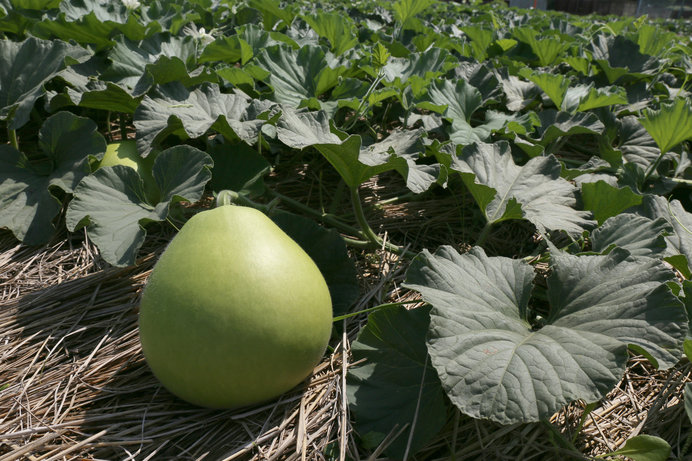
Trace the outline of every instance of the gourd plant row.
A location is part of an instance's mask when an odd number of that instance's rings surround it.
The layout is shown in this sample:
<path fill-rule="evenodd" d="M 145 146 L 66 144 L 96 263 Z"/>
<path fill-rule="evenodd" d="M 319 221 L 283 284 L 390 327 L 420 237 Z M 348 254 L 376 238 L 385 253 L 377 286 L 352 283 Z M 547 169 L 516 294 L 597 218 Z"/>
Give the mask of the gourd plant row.
<path fill-rule="evenodd" d="M 183 204 L 200 202 L 209 192 L 276 215 L 276 202 L 302 216 L 280 214 L 299 242 L 309 232 L 344 233 L 316 253 L 334 251 L 342 255 L 319 263 L 331 288 L 337 319 L 349 314 L 358 289 L 342 243 L 367 250 L 385 247 L 410 262 L 404 288 L 420 293 L 426 306 L 412 309 L 397 305 L 374 309 L 352 348 L 355 359 L 368 359 L 349 373 L 349 397 L 357 430 L 366 449 L 378 445 L 394 426 L 407 427 L 386 449 L 393 458 L 405 458 L 425 445 L 446 423 L 450 404 L 468 416 L 505 423 L 544 421 L 572 400 L 598 401 L 624 374 L 629 350 L 645 355 L 655 367 L 668 368 L 679 362 L 688 343 L 692 238 L 690 151 L 692 131 L 690 23 L 653 21 L 646 18 L 577 18 L 558 13 L 501 9 L 425 0 L 278 3 L 274 0 L 114 2 L 87 0 L 0 1 L 0 118 L 5 138 L 0 147 L 0 224 L 26 245 L 42 245 L 64 228 L 71 233 L 85 232 L 108 264 L 133 265 L 148 232 L 159 226 L 181 226 L 187 217 Z M 449 185 L 460 182 L 473 198 L 479 218 L 467 253 L 461 254 L 452 245 L 414 251 L 398 241 L 384 241 L 367 220 L 360 195 L 363 184 L 382 173 L 399 175 L 409 192 L 399 200 L 451 193 Z M 354 208 L 351 220 L 308 207 L 264 184 L 272 169 L 294 157 L 320 158 L 338 174 Z M 518 259 L 489 254 L 484 244 L 506 222 L 521 220 L 536 229 L 528 254 Z M 130 162 L 106 160 L 107 150 L 129 158 Z M 537 263 L 549 263 L 550 275 L 536 274 Z"/>

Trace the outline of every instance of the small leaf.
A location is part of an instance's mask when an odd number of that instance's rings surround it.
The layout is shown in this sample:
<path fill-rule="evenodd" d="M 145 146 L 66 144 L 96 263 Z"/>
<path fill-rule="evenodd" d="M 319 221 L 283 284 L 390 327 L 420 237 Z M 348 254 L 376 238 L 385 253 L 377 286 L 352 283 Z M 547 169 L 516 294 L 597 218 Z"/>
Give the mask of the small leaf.
<path fill-rule="evenodd" d="M 372 53 L 373 66 L 378 69 L 386 65 L 391 55 L 389 51 L 379 40 L 373 48 Z"/>
<path fill-rule="evenodd" d="M 436 373 L 429 361 L 425 343 L 425 338 L 429 321 L 429 308 L 424 307 L 408 310 L 402 307 L 391 307 L 375 311 L 369 316 L 367 325 L 361 330 L 356 341 L 352 343 L 353 360 L 367 359 L 363 364 L 349 369 L 347 389 L 349 404 L 355 416 L 356 431 L 361 435 L 378 434 L 386 435 L 393 431 L 404 429 L 385 452 L 394 459 L 403 459 L 412 427 L 414 431 L 410 452 L 410 456 L 427 444 L 442 428 L 446 420 L 447 411 L 443 391 Z"/>
<path fill-rule="evenodd" d="M 663 154 L 669 151 L 674 147 L 685 140 L 692 139 L 692 104 L 688 98 L 676 98 L 671 104 L 663 104 L 659 110 L 647 109 L 643 110 L 643 117 L 639 119 L 641 123 L 653 138 Z"/>
<path fill-rule="evenodd" d="M 664 439 L 654 436 L 643 434 L 631 438 L 626 441 L 624 447 L 609 453 L 603 456 L 624 456 L 634 461 L 666 461 L 670 455 L 671 449 L 670 445 Z"/>
<path fill-rule="evenodd" d="M 321 11 L 312 16 L 306 16 L 305 19 L 312 28 L 322 37 L 326 38 L 330 45 L 330 50 L 337 56 L 341 55 L 358 44 L 358 39 L 354 30 L 354 23 L 349 17 L 341 14 Z"/>
<path fill-rule="evenodd" d="M 629 208 L 638 205 L 642 202 L 642 196 L 633 192 L 631 188 L 627 187 L 618 188 L 611 185 L 602 180 L 595 182 L 582 183 L 582 196 L 585 209 L 592 211 L 596 220 L 600 225 L 607 219 L 615 216 Z"/>

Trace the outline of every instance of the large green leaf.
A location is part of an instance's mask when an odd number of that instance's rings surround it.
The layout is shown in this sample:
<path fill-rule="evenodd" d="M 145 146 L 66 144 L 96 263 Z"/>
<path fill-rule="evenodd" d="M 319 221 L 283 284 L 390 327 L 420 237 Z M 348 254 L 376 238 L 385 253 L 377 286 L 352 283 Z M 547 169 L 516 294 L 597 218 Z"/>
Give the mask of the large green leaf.
<path fill-rule="evenodd" d="M 10 40 L 0 40 L 0 73 L 0 120 L 6 120 L 10 129 L 17 129 L 24 125 L 28 120 L 35 103 L 45 92 L 44 85 L 68 65 L 76 63 L 87 59 L 90 53 L 86 50 L 62 41 L 45 41 L 31 37 L 21 42 L 14 42 Z"/>
<path fill-rule="evenodd" d="M 275 30 L 290 25 L 293 20 L 294 16 L 292 9 L 286 5 L 282 5 L 273 0 L 249 0 L 247 5 L 260 11 L 262 15 L 264 30 Z"/>
<path fill-rule="evenodd" d="M 335 134 L 331 132 L 329 115 L 324 111 L 311 112 L 299 111 L 283 108 L 282 112 L 277 122 L 276 126 L 278 139 L 288 146 L 297 149 L 302 149 L 306 147 L 318 144 L 342 144 L 341 138 Z"/>
<path fill-rule="evenodd" d="M 558 109 L 562 108 L 564 98 L 569 88 L 570 82 L 568 78 L 561 74 L 529 72 L 524 72 L 523 75 L 532 82 L 542 89 Z"/>
<path fill-rule="evenodd" d="M 362 146 L 362 139 L 360 135 L 347 136 L 342 132 L 343 139 L 332 131 L 329 125 L 329 117 L 324 111 L 312 112 L 298 112 L 285 108 L 277 122 L 277 135 L 280 141 L 292 148 L 301 149 L 311 146 L 317 149 L 332 165 L 351 189 L 355 189 L 372 176 L 386 171 L 395 169 L 405 178 L 409 189 L 417 193 L 425 191 L 438 179 L 441 167 L 437 164 L 429 165 L 416 163 L 425 150 L 420 141 L 424 130 L 393 131 L 387 138 L 367 146 Z"/>
<path fill-rule="evenodd" d="M 154 161 L 153 172 L 154 179 L 161 192 L 161 200 L 157 203 L 149 203 L 145 195 L 142 179 L 134 169 L 120 165 L 101 168 L 91 175 L 85 177 L 74 190 L 74 196 L 69 204 L 66 215 L 66 225 L 71 232 L 86 226 L 88 235 L 98 248 L 105 261 L 116 266 L 125 266 L 135 264 L 137 253 L 144 241 L 146 234 L 145 225 L 150 222 L 166 220 L 172 205 L 182 201 L 197 202 L 202 196 L 205 185 L 211 177 L 210 169 L 213 163 L 211 158 L 205 153 L 189 146 L 175 146 L 160 153 Z"/>
<path fill-rule="evenodd" d="M 605 256 L 576 256 L 552 250 L 552 273 L 548 279 L 547 297 L 551 308 L 539 316 L 530 300 L 534 271 L 526 262 L 502 257 L 488 257 L 479 246 L 461 256 L 452 247 L 444 246 L 434 254 L 424 251 L 410 265 L 405 286 L 420 292 L 424 300 L 432 305 L 430 330 L 428 336 L 428 351 L 448 396 L 461 411 L 475 418 L 489 419 L 505 424 L 545 420 L 570 401 L 581 399 L 590 402 L 598 400 L 620 380 L 628 360 L 627 345 L 647 354 L 662 367 L 671 367 L 679 358 L 687 326 L 687 319 L 683 305 L 666 284 L 675 277 L 661 260 L 631 256 L 626 250 L 615 249 Z"/>
<path fill-rule="evenodd" d="M 440 79 L 432 82 L 428 88 L 427 95 L 423 96 L 417 106 L 422 109 L 431 110 L 440 113 L 446 118 L 455 121 L 469 122 L 473 113 L 482 106 L 482 96 L 479 90 L 469 84 L 464 80 L 457 80 L 456 83 L 446 79 Z"/>
<path fill-rule="evenodd" d="M 261 51 L 256 58 L 257 64 L 269 74 L 268 82 L 274 91 L 274 100 L 291 108 L 299 108 L 305 100 L 317 101 L 318 97 L 335 86 L 339 83 L 339 76 L 345 74 L 347 69 L 343 66 L 331 67 L 321 47 L 313 45 L 306 45 L 297 50 L 287 46 L 275 45 Z"/>
<path fill-rule="evenodd" d="M 430 362 L 425 345 L 425 338 L 429 321 L 429 308 L 425 307 L 410 310 L 400 307 L 389 307 L 370 314 L 367 325 L 360 332 L 357 339 L 351 345 L 354 360 L 367 359 L 363 364 L 349 369 L 347 392 L 350 407 L 355 415 L 355 428 L 363 440 L 371 441 L 368 448 L 374 448 L 391 432 L 401 432 L 385 452 L 394 459 L 403 459 L 410 439 L 409 455 L 413 455 L 436 435 L 445 423 L 447 414 L 443 391 L 436 373 Z"/>
<path fill-rule="evenodd" d="M 566 112 L 549 109 L 542 111 L 538 114 L 541 124 L 537 131 L 538 137 L 537 142 L 541 145 L 546 146 L 554 141 L 565 136 L 580 134 L 599 134 L 603 132 L 605 128 L 603 123 L 599 119 L 597 115 L 591 112 L 571 114 Z"/>
<path fill-rule="evenodd" d="M 610 161 L 615 165 L 620 165 L 624 163 L 633 163 L 644 172 L 660 156 L 660 150 L 651 136 L 635 116 L 626 116 L 618 121 L 618 136 L 617 149 L 622 153 L 622 159 L 616 162 Z"/>
<path fill-rule="evenodd" d="M 663 104 L 659 110 L 645 109 L 640 122 L 653 138 L 663 154 L 669 151 L 678 144 L 686 140 L 692 139 L 692 104 L 688 98 L 679 98 L 668 104 Z"/>
<path fill-rule="evenodd" d="M 580 88 L 579 98 L 576 98 L 576 111 L 581 112 L 593 109 L 615 105 L 623 105 L 628 103 L 627 95 L 624 88 L 616 86 L 596 88 L 591 84 Z M 570 98 L 570 93 L 568 90 L 567 98 Z"/>
<path fill-rule="evenodd" d="M 681 40 L 681 37 L 672 32 L 653 24 L 643 23 L 638 27 L 637 41 L 641 53 L 647 55 L 660 57 L 663 54 L 675 43 Z"/>
<path fill-rule="evenodd" d="M 196 45 L 193 37 L 179 37 L 166 33 L 161 33 L 140 41 L 132 41 L 122 37 L 117 38 L 115 45 L 109 54 L 111 64 L 100 76 L 101 80 L 113 82 L 127 89 L 136 97 L 147 93 L 155 83 L 160 85 L 171 82 L 179 82 L 186 86 L 213 80 L 213 75 L 205 71 L 194 72 L 196 64 Z"/>
<path fill-rule="evenodd" d="M 592 226 L 593 222 L 589 219 L 590 213 L 576 210 L 576 188 L 567 181 L 560 177 L 561 166 L 559 161 L 553 156 L 533 158 L 523 166 L 515 165 L 508 142 L 501 141 L 495 144 L 475 143 L 465 147 L 459 156 L 451 158 L 451 169 L 459 172 L 483 213 L 488 223 L 494 223 L 509 219 L 526 219 L 531 222 L 542 232 L 549 230 L 563 230 L 574 235 L 580 234 L 584 229 Z"/>
<path fill-rule="evenodd" d="M 637 78 L 647 77 L 653 75 L 656 71 L 659 65 L 658 60 L 650 56 L 645 55 L 640 52 L 637 44 L 620 35 L 615 36 L 603 34 L 599 34 L 593 39 L 590 45 L 591 51 L 593 55 L 593 61 L 597 63 L 606 75 L 610 84 L 614 83 L 621 78 L 625 76 L 629 76 Z"/>
<path fill-rule="evenodd" d="M 183 138 L 197 138 L 212 129 L 230 139 L 239 139 L 249 144 L 256 143 L 259 131 L 267 119 L 259 118 L 270 111 L 274 106 L 271 102 L 252 99 L 240 91 L 232 93 L 221 93 L 219 87 L 213 84 L 206 84 L 190 92 L 181 85 L 172 83 L 158 88 L 156 92 L 144 97 L 134 116 L 134 124 L 137 130 L 138 145 L 143 154 L 148 153 L 154 145 L 170 134 L 175 134 Z"/>
<path fill-rule="evenodd" d="M 142 40 L 148 33 L 161 30 L 161 25 L 154 21 L 147 23 L 138 21 L 137 15 L 132 14 L 122 2 L 104 2 L 96 0 L 81 0 L 79 1 L 66 1 L 60 2 L 60 8 L 55 14 L 51 12 L 33 28 L 34 33 L 44 38 L 57 38 L 64 41 L 73 41 L 86 45 L 93 45 L 98 49 L 109 48 L 112 44 L 112 37 L 121 33 L 133 40 Z"/>
<path fill-rule="evenodd" d="M 514 134 L 520 133 L 525 134 L 534 130 L 536 126 L 540 124 L 533 112 L 529 112 L 524 114 L 509 114 L 488 109 L 485 113 L 485 122 L 478 124 L 473 124 L 461 119 L 454 119 L 448 130 L 449 134 L 449 140 L 458 145 L 465 146 L 473 143 L 486 142 L 490 140 L 492 133 L 502 131 Z M 515 143 L 519 144 L 519 138 L 515 138 Z M 535 146 L 542 152 L 543 148 L 540 146 Z"/>
<path fill-rule="evenodd" d="M 200 63 L 219 61 L 227 63 L 234 63 L 239 61 L 243 65 L 253 57 L 253 51 L 249 44 L 237 35 L 218 37 L 214 42 L 206 45 L 199 59 Z"/>
<path fill-rule="evenodd" d="M 271 165 L 256 149 L 241 142 L 236 143 L 213 143 L 207 147 L 207 151 L 213 159 L 212 177 L 209 183 L 210 188 L 217 193 L 223 190 L 229 190 L 248 195 L 261 195 L 264 191 L 263 177 L 270 172 Z"/>
<path fill-rule="evenodd" d="M 610 251 L 614 247 L 624 248 L 634 256 L 659 257 L 663 255 L 666 249 L 665 235 L 672 232 L 672 226 L 662 218 L 652 220 L 645 217 L 629 213 L 623 213 L 608 219 L 599 227 L 593 231 L 591 235 L 592 249 L 597 252 L 602 253 Z"/>
<path fill-rule="evenodd" d="M 382 69 L 384 73 L 384 80 L 397 87 L 402 89 L 411 84 L 415 84 L 417 88 L 421 88 L 433 79 L 448 70 L 448 64 L 449 52 L 439 48 L 432 47 L 420 53 L 412 53 L 405 58 L 393 57 L 389 59 L 387 63 Z"/>
<path fill-rule="evenodd" d="M 663 218 L 672 226 L 673 232 L 666 236 L 666 240 L 668 248 L 666 252 L 668 256 L 682 255 L 686 257 L 688 266 L 692 261 L 692 214 L 686 211 L 678 199 L 669 201 L 665 197 L 653 195 L 648 195 L 643 198 L 642 203 L 638 208 L 639 214 L 654 220 L 658 218 Z"/>
<path fill-rule="evenodd" d="M 499 79 L 497 75 L 497 70 L 489 68 L 487 64 L 470 61 L 461 61 L 454 69 L 454 75 L 459 79 L 466 81 L 472 87 L 476 88 L 481 94 L 483 105 L 502 100 L 502 90 Z"/>
<path fill-rule="evenodd" d="M 433 5 L 434 1 L 432 0 L 399 0 L 392 5 L 394 11 L 395 17 L 400 24 L 402 28 L 405 28 L 406 26 L 414 17 Z"/>
<path fill-rule="evenodd" d="M 52 95 L 50 102 L 51 108 L 63 105 L 77 105 L 95 109 L 132 114 L 136 109 L 141 99 L 133 96 L 131 89 L 119 84 L 102 80 L 100 76 L 105 66 L 100 57 L 96 56 L 84 63 L 71 66 L 59 73 L 59 76 L 67 82 L 64 93 Z"/>
<path fill-rule="evenodd" d="M 322 37 L 328 40 L 332 52 L 338 56 L 355 47 L 358 43 L 353 21 L 347 16 L 341 14 L 321 11 L 314 15 L 305 17 L 305 19 L 312 28 Z"/>
<path fill-rule="evenodd" d="M 0 227 L 8 228 L 19 240 L 28 245 L 44 244 L 56 233 L 53 221 L 60 211 L 62 207 L 57 197 L 61 196 L 58 190 L 64 193 L 71 193 L 83 176 L 88 173 L 88 161 L 90 157 L 101 157 L 106 149 L 105 139 L 98 133 L 96 124 L 89 119 L 76 116 L 68 112 L 60 112 L 46 119 L 39 132 L 39 146 L 42 152 L 40 156 L 29 159 L 26 155 L 5 144 L 0 146 Z"/>
<path fill-rule="evenodd" d="M 560 56 L 570 45 L 567 40 L 543 36 L 536 30 L 530 27 L 518 27 L 512 31 L 513 36 L 519 40 L 529 45 L 534 54 L 538 57 L 539 65 L 542 67 L 554 65 Z"/>
<path fill-rule="evenodd" d="M 494 43 L 496 36 L 495 31 L 482 25 L 467 25 L 461 28 L 461 29 L 468 38 L 470 38 L 470 46 L 473 57 L 479 62 L 485 61 L 488 56 L 488 48 Z"/>
<path fill-rule="evenodd" d="M 508 110 L 515 111 L 521 111 L 533 103 L 540 94 L 541 88 L 533 82 L 529 81 L 525 81 L 514 75 L 509 75 L 506 69 L 500 69 L 497 73 L 502 89 L 506 96 L 506 106 Z"/>
<path fill-rule="evenodd" d="M 690 422 L 692 423 L 692 383 L 685 383 L 684 392 L 684 403 L 685 411 Z M 689 360 L 689 354 L 688 357 Z"/>
<path fill-rule="evenodd" d="M 422 193 L 429 189 L 439 178 L 441 169 L 439 163 L 427 164 L 418 162 L 425 150 L 421 142 L 424 129 L 416 130 L 394 130 L 383 140 L 361 149 L 359 161 L 373 168 L 381 168 L 388 165 L 397 170 L 401 176 L 405 179 L 407 187 L 414 193 Z"/>

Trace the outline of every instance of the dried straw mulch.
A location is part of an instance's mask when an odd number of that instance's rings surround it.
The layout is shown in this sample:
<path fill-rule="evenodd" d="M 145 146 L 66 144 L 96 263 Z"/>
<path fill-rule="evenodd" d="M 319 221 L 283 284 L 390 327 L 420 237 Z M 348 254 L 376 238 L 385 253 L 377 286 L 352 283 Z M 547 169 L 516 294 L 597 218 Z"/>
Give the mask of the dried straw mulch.
<path fill-rule="evenodd" d="M 99 268 L 93 249 L 88 241 L 72 248 L 64 241 L 47 248 L 30 249 L 9 245 L 7 237 L 0 258 L 0 387 L 0 460 L 117 459 L 325 459 L 321 454 L 331 450 L 346 452 L 345 444 L 327 446 L 335 440 L 349 441 L 343 432 L 348 426 L 343 388 L 345 344 L 336 343 L 332 352 L 304 384 L 276 402 L 261 407 L 232 411 L 218 411 L 194 407 L 178 400 L 164 390 L 149 371 L 141 353 L 137 330 L 138 297 L 155 260 L 155 251 L 144 257 L 137 266 L 124 269 Z"/>
<path fill-rule="evenodd" d="M 65 238 L 43 248 L 20 247 L 8 233 L 0 233 L 0 460 L 125 460 L 206 459 L 309 460 L 384 459 L 381 448 L 370 454 L 359 451 L 345 396 L 345 376 L 349 365 L 349 345 L 365 322 L 364 315 L 344 322 L 341 334 L 333 339 L 329 353 L 303 385 L 262 407 L 220 412 L 194 407 L 178 400 L 161 387 L 146 366 L 140 350 L 137 329 L 138 299 L 152 266 L 171 235 L 161 235 L 148 239 L 137 266 L 121 269 L 105 266 L 87 238 Z M 551 424 L 501 426 L 451 413 L 447 427 L 416 459 L 421 460 L 448 460 L 452 451 L 456 460 L 588 459 L 621 446 L 627 438 L 642 433 L 662 436 L 673 445 L 673 459 L 683 459 L 689 426 L 682 403 L 682 386 L 690 380 L 690 364 L 684 363 L 667 372 L 654 370 L 642 359 L 634 356 L 622 382 L 583 420 L 583 429 L 573 436 L 582 418 L 583 406 L 576 402 L 554 416 Z M 353 311 L 411 295 L 397 288 L 404 275 L 396 256 L 384 251 L 352 254 L 358 266 L 362 296 Z M 410 228 L 418 239 L 447 241 L 460 217 L 431 212 L 423 201 L 405 206 L 394 203 L 378 212 L 392 228 L 377 227 L 380 233 Z M 428 226 L 414 225 L 415 215 L 431 217 Z M 563 439 L 571 440 L 584 455 L 578 455 L 566 447 Z M 458 246 L 463 246 L 464 236 L 457 236 Z"/>

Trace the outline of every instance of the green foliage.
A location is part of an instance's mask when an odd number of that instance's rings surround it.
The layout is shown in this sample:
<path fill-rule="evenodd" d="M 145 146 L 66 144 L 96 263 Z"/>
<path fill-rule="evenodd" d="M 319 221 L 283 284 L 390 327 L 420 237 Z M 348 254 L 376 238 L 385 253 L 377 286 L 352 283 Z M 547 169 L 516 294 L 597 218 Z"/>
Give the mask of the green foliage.
<path fill-rule="evenodd" d="M 406 286 L 420 292 L 425 300 L 432 305 L 431 322 L 427 343 L 432 362 L 450 399 L 464 413 L 476 418 L 491 419 L 503 424 L 545 420 L 570 400 L 597 401 L 620 380 L 626 366 L 628 346 L 643 351 L 662 367 L 667 368 L 677 363 L 687 327 L 687 318 L 682 303 L 665 283 L 673 279 L 673 273 L 659 260 L 635 257 L 625 250 L 617 249 L 604 256 L 575 256 L 551 249 L 552 273 L 548 278 L 547 298 L 550 306 L 546 313 L 529 306 L 534 274 L 533 268 L 523 261 L 500 257 L 488 257 L 479 246 L 462 256 L 446 245 L 433 254 L 423 251 L 408 269 Z"/>
<path fill-rule="evenodd" d="M 118 266 L 135 264 L 148 233 L 185 221 L 182 204 L 221 194 L 266 211 L 313 256 L 328 279 L 339 315 L 346 315 L 357 298 L 354 270 L 345 256 L 344 241 L 360 249 L 383 248 L 400 254 L 401 268 L 408 266 L 408 290 L 418 290 L 429 305 L 412 310 L 388 309 L 373 313 L 353 345 L 354 355 L 369 360 L 350 371 L 347 389 L 362 450 L 371 451 L 388 435 L 397 435 L 385 451 L 392 458 L 412 457 L 435 437 L 452 410 L 508 424 L 544 420 L 574 399 L 596 400 L 611 389 L 624 370 L 628 347 L 663 368 L 681 358 L 681 340 L 688 335 L 692 246 L 690 203 L 692 127 L 690 29 L 684 22 L 563 16 L 554 12 L 519 12 L 494 4 L 406 0 L 391 2 L 280 2 L 275 0 L 111 2 L 96 0 L 0 0 L 0 225 L 24 244 L 43 244 L 67 231 L 72 239 L 87 234 L 105 261 Z M 160 199 L 146 195 L 138 172 L 122 165 L 92 170 L 109 142 L 135 138 L 140 156 L 156 155 L 153 172 Z M 456 241 L 428 240 L 390 225 L 382 204 L 395 201 L 431 222 L 455 212 L 462 220 L 448 226 Z M 498 256 L 488 236 L 490 227 L 518 219 L 538 231 L 529 237 L 510 234 L 513 259 Z M 297 171 L 321 183 L 306 204 L 278 193 L 282 173 Z M 369 225 L 358 192 L 375 177 L 381 186 L 366 209 L 380 214 L 384 242 Z M 634 438 L 616 454 L 634 458 L 666 451 L 653 439 Z M 453 200 L 454 210 L 412 206 L 406 202 L 439 198 Z M 551 274 L 542 286 L 532 265 L 548 261 Z M 461 256 L 444 244 L 476 247 Z M 350 192 L 352 210 L 335 216 Z M 326 179 L 339 183 L 325 203 Z M 280 208 L 292 208 L 303 216 L 288 214 Z M 674 279 L 667 263 L 685 280 Z M 451 454 L 438 444 L 440 458 Z"/>

